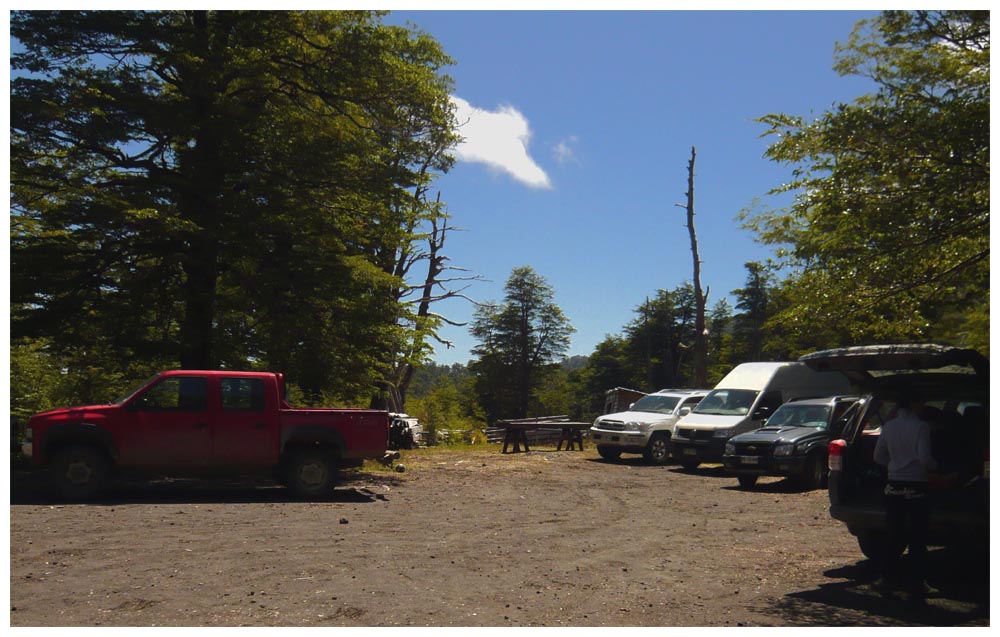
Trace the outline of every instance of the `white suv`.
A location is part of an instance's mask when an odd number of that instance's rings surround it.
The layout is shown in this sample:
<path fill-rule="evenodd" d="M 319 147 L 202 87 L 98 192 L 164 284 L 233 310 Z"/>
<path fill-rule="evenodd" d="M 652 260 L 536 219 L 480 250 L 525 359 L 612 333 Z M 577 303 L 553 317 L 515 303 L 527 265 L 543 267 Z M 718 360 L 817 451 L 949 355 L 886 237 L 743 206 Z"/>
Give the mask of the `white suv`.
<path fill-rule="evenodd" d="M 677 420 L 690 412 L 710 390 L 676 390 L 666 389 L 645 396 L 631 405 L 628 411 L 599 416 L 589 431 L 601 457 L 610 460 L 618 459 L 623 452 L 642 454 L 647 462 L 664 465 L 670 457 L 670 442 Z"/>

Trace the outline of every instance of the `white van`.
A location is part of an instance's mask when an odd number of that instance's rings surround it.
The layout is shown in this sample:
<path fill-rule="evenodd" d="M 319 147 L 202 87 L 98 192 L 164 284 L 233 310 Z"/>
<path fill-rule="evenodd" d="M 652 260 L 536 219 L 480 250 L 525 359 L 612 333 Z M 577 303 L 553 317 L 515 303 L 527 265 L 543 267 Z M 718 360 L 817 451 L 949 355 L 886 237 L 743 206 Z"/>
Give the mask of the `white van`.
<path fill-rule="evenodd" d="M 693 469 L 703 462 L 720 462 L 728 439 L 735 435 L 757 429 L 783 403 L 793 398 L 820 397 L 848 394 L 852 391 L 848 379 L 839 372 L 817 372 L 798 362 L 756 362 L 738 365 L 686 416 L 677 423 L 671 443 L 673 457 L 687 470 Z"/>

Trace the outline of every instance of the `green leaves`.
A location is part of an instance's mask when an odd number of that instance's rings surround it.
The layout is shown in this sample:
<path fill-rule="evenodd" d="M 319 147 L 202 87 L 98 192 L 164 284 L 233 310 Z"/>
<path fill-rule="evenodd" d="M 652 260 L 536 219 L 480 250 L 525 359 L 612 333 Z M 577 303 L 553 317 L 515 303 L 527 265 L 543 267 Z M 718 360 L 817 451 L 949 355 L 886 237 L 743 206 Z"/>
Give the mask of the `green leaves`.
<path fill-rule="evenodd" d="M 789 115 L 769 115 L 760 120 L 776 140 L 766 153 L 770 159 L 794 166 L 794 181 L 774 191 L 795 193 L 794 203 L 787 208 L 743 215 L 747 226 L 757 231 L 763 243 L 790 247 L 781 255 L 796 274 L 786 285 L 790 307 L 775 319 L 786 328 L 814 316 L 824 325 L 837 324 L 852 343 L 894 338 L 938 339 L 967 342 L 968 333 L 954 329 L 962 323 L 942 322 L 941 317 L 988 302 L 989 208 L 989 16 L 987 12 L 889 12 L 858 26 L 847 44 L 838 48 L 837 71 L 872 78 L 877 91 L 826 113 L 811 122 Z"/>
<path fill-rule="evenodd" d="M 505 286 L 504 303 L 483 305 L 477 308 L 470 332 L 480 342 L 472 351 L 480 358 L 472 366 L 476 376 L 477 391 L 491 421 L 501 418 L 519 418 L 527 415 L 532 396 L 542 384 L 547 366 L 556 362 L 568 350 L 570 336 L 574 329 L 559 307 L 553 302 L 554 292 L 545 279 L 528 266 L 514 268 Z"/>
<path fill-rule="evenodd" d="M 421 230 L 399 214 L 400 205 L 451 165 L 447 151 L 454 141 L 448 96 L 451 81 L 439 70 L 450 61 L 437 43 L 423 34 L 380 24 L 378 13 L 318 11 L 62 11 L 14 13 L 11 33 L 21 46 L 12 57 L 12 331 L 16 336 L 49 337 L 51 355 L 77 361 L 81 351 L 101 352 L 101 366 L 131 357 L 158 364 L 206 367 L 266 367 L 285 372 L 306 399 L 366 404 L 405 340 L 398 318 L 406 313 L 395 293 L 405 282 L 382 258 L 408 245 Z"/>

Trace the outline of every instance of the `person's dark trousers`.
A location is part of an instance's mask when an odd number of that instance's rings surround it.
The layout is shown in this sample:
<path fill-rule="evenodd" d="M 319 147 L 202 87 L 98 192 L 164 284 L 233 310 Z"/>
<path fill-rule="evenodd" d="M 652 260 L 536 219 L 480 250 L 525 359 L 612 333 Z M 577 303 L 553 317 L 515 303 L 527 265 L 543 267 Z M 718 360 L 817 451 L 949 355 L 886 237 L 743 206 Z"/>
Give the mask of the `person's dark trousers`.
<path fill-rule="evenodd" d="M 923 597 L 927 566 L 927 542 L 929 519 L 929 511 L 926 483 L 890 481 L 886 489 L 885 503 L 889 536 L 890 548 L 884 567 L 884 572 L 887 579 L 905 584 L 911 593 Z M 900 572 L 899 557 L 908 544 L 910 568 L 908 575 Z"/>

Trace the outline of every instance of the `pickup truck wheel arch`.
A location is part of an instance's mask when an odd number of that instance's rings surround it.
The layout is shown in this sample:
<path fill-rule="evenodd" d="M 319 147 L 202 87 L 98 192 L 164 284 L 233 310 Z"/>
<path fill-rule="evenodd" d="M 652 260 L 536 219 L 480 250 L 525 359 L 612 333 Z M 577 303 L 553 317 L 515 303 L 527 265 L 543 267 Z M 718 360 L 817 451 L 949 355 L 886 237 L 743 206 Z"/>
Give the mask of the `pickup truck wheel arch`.
<path fill-rule="evenodd" d="M 96 425 L 87 423 L 72 423 L 74 424 L 57 425 L 50 428 L 46 433 L 44 441 L 35 441 L 44 443 L 45 458 L 50 461 L 61 448 L 72 446 L 90 446 L 103 452 L 109 462 L 113 464 L 116 460 L 117 453 L 112 434 L 108 431 Z"/>
<path fill-rule="evenodd" d="M 328 427 L 307 425 L 292 428 L 282 433 L 281 443 L 283 454 L 290 454 L 299 448 L 320 445 L 329 449 L 338 456 L 342 455 L 341 451 L 346 448 L 342 433 Z"/>

